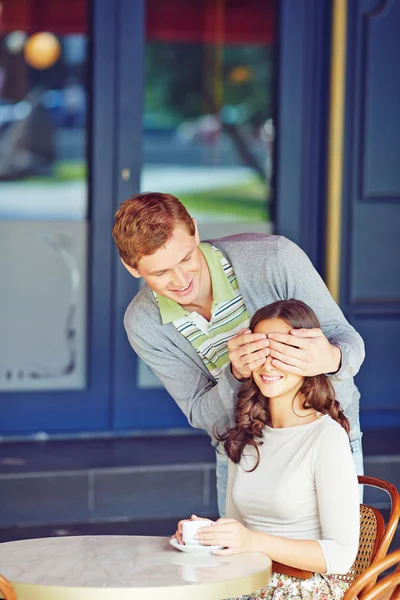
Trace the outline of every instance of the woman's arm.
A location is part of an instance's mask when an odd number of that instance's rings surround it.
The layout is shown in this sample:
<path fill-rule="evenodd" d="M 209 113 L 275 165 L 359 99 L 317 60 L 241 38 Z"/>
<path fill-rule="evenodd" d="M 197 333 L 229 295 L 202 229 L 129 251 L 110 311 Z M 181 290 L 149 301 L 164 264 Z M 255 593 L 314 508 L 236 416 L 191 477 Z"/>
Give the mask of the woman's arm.
<path fill-rule="evenodd" d="M 234 519 L 220 519 L 213 525 L 199 530 L 196 537 L 202 544 L 224 546 L 224 549 L 214 552 L 219 555 L 230 555 L 245 552 L 261 552 L 267 555 L 271 560 L 301 569 L 324 573 L 326 569 L 324 554 L 318 541 L 314 540 L 295 540 L 258 532 L 252 531 Z"/>
<path fill-rule="evenodd" d="M 327 568 L 324 554 L 318 541 L 314 540 L 296 540 L 265 534 L 258 532 L 249 532 L 253 534 L 253 551 L 258 551 L 268 555 L 271 560 L 290 566 L 305 570 L 322 573 L 326 572 Z"/>
<path fill-rule="evenodd" d="M 315 447 L 314 460 L 315 478 L 322 537 L 319 541 L 324 554 L 327 566 L 327 573 L 345 574 L 350 568 L 356 557 L 359 542 L 360 520 L 359 495 L 358 482 L 348 437 L 343 428 L 337 427 L 328 427 L 320 436 Z"/>

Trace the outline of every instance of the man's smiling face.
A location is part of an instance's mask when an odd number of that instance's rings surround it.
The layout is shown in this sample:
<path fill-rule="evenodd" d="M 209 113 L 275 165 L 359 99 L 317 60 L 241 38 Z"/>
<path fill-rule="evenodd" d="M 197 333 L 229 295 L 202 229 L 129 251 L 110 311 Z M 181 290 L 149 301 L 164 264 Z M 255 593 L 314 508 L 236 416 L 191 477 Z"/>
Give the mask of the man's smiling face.
<path fill-rule="evenodd" d="M 142 277 L 153 291 L 165 297 L 173 300 L 183 306 L 195 304 L 200 294 L 202 274 L 207 267 L 206 262 L 198 246 L 199 238 L 197 228 L 194 236 L 190 235 L 185 225 L 177 225 L 174 229 L 172 235 L 165 245 L 157 250 L 154 254 L 142 256 L 136 270 L 122 261 L 127 270 L 135 277 Z"/>

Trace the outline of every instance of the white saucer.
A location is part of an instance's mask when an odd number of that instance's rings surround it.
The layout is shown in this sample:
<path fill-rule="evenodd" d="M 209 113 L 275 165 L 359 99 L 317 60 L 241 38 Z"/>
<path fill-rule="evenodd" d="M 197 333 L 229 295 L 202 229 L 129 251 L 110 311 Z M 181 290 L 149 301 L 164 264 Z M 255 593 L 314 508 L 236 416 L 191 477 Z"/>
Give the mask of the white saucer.
<path fill-rule="evenodd" d="M 174 548 L 183 552 L 195 554 L 211 554 L 214 550 L 218 550 L 224 548 L 221 546 L 215 546 L 195 545 L 191 545 L 179 544 L 176 538 L 172 538 L 169 542 Z"/>

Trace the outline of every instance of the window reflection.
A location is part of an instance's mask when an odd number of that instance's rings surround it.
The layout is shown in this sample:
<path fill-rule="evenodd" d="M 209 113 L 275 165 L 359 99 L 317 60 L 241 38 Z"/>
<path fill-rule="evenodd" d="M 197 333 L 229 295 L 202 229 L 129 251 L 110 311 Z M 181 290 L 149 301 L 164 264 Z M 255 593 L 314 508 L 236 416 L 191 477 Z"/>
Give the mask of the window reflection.
<path fill-rule="evenodd" d="M 2 284 L 2 309 L 0 317 L 0 390 L 79 389 L 85 386 L 87 230 L 88 197 L 86 152 L 88 110 L 87 87 L 88 82 L 86 0 L 2 0 L 0 15 L 0 280 Z"/>
<path fill-rule="evenodd" d="M 273 113 L 274 37 L 275 22 L 274 5 L 272 1 L 200 0 L 190 3 L 179 0 L 149 0 L 147 4 L 147 32 L 144 130 L 144 164 L 141 189 L 175 193 L 200 222 L 219 222 L 219 236 L 232 231 L 232 222 L 243 223 L 241 230 L 255 229 L 268 230 L 270 193 L 273 149 Z"/>
<path fill-rule="evenodd" d="M 268 219 L 269 180 L 271 175 L 271 152 L 272 140 L 271 114 L 272 94 L 269 83 L 272 66 L 271 47 L 215 46 L 209 47 L 196 43 L 151 42 L 147 45 L 146 66 L 147 71 L 146 84 L 144 134 L 144 149 L 145 165 L 142 177 L 142 188 L 162 190 L 177 194 L 184 204 L 198 216 L 218 218 L 222 221 L 234 220 L 259 223 Z"/>
<path fill-rule="evenodd" d="M 0 181 L 19 182 L 5 187 L 0 200 L 0 218 L 56 218 L 79 219 L 85 218 L 87 210 L 86 166 L 87 76 L 87 40 L 84 34 L 58 35 L 45 31 L 29 33 L 20 29 L 0 34 Z M 58 201 L 54 201 L 54 193 L 58 190 L 61 196 Z"/>
<path fill-rule="evenodd" d="M 203 239 L 249 231 L 272 232 L 271 213 L 274 128 L 273 124 L 275 3 L 268 0 L 198 0 L 191 2 L 180 0 L 147 0 L 147 24 L 145 99 L 145 111 L 143 125 L 143 148 L 144 160 L 140 189 L 166 192 L 176 194 L 196 219 Z M 157 387 L 159 383 L 146 366 L 140 362 L 139 373 L 139 387 Z"/>

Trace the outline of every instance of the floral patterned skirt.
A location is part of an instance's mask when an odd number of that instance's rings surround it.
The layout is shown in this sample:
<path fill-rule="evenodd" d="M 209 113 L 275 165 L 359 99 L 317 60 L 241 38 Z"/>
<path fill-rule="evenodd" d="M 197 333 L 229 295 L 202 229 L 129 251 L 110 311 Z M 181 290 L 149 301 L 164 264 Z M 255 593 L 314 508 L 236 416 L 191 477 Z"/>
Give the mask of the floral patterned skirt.
<path fill-rule="evenodd" d="M 338 579 L 332 575 L 323 575 L 316 572 L 310 579 L 301 579 L 285 575 L 274 573 L 270 583 L 267 587 L 253 594 L 239 597 L 231 600 L 341 600 L 348 588 L 349 584 Z"/>

